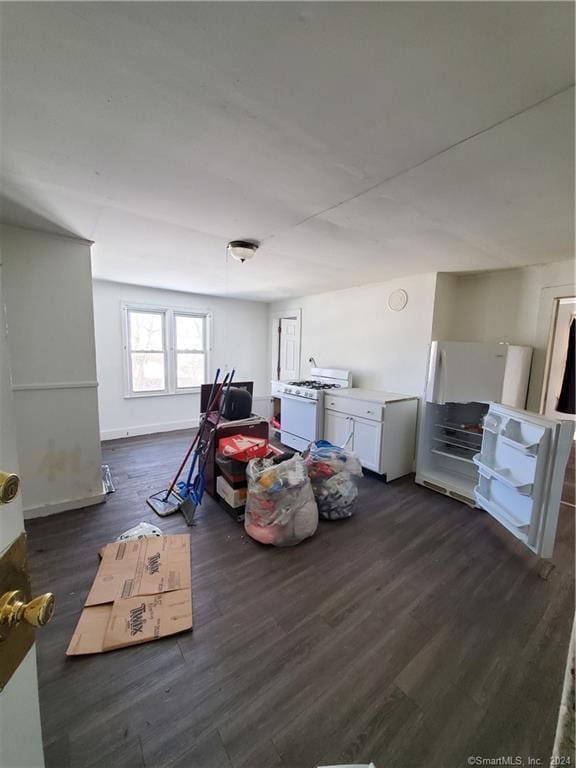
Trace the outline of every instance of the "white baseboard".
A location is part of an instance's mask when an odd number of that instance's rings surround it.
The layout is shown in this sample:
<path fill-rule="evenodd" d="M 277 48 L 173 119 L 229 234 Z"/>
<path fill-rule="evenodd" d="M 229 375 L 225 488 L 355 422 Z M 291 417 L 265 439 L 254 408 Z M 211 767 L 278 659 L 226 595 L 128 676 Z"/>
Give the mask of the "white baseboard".
<path fill-rule="evenodd" d="M 146 435 L 179 430 L 190 429 L 198 427 L 199 423 L 198 419 L 192 419 L 179 421 L 122 428 L 105 430 L 100 431 L 101 441 L 114 440 L 129 437 Z"/>
<path fill-rule="evenodd" d="M 199 418 L 186 420 L 128 427 L 102 430 L 100 434 L 101 441 L 115 440 L 130 437 L 146 435 L 195 428 L 199 426 Z M 253 412 L 266 418 L 269 418 L 271 414 L 271 400 L 270 396 L 253 396 Z"/>
<path fill-rule="evenodd" d="M 101 493 L 93 496 L 79 499 L 70 500 L 29 508 L 23 510 L 24 519 L 31 519 L 56 514 L 67 511 L 83 508 L 101 503 L 106 501 L 106 493 Z"/>

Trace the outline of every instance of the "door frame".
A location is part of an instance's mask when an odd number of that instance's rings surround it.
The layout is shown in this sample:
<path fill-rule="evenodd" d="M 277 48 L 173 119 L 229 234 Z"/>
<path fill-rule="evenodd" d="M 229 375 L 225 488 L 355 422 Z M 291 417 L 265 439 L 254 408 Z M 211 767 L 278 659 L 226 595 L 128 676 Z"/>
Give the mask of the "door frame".
<path fill-rule="evenodd" d="M 296 320 L 296 336 L 298 345 L 297 366 L 297 378 L 300 378 L 301 372 L 301 347 L 302 341 L 301 330 L 302 324 L 301 320 L 302 312 L 301 308 L 280 310 L 273 312 L 269 315 L 270 345 L 270 368 L 272 381 L 277 381 L 277 372 L 276 363 L 279 351 L 278 334 L 278 322 L 283 319 L 291 319 Z"/>
<path fill-rule="evenodd" d="M 570 295 L 554 297 L 552 304 L 552 310 L 549 329 L 546 353 L 543 382 L 539 407 L 539 414 L 545 415 L 546 404 L 550 383 L 550 379 L 557 326 L 558 316 L 560 308 L 562 302 L 570 300 L 576 301 L 576 295 Z"/>

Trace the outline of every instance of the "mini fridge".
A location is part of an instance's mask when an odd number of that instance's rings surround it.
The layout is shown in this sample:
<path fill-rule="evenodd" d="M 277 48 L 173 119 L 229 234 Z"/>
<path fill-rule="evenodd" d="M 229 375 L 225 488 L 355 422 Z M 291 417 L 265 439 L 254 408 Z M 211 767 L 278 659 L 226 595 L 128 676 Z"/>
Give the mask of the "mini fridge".
<path fill-rule="evenodd" d="M 419 443 L 416 482 L 466 503 L 486 510 L 515 536 L 541 557 L 548 558 L 552 556 L 565 470 L 573 438 L 573 423 L 554 420 L 523 410 L 525 404 L 532 349 L 507 345 L 457 342 L 432 342 L 429 369 Z"/>

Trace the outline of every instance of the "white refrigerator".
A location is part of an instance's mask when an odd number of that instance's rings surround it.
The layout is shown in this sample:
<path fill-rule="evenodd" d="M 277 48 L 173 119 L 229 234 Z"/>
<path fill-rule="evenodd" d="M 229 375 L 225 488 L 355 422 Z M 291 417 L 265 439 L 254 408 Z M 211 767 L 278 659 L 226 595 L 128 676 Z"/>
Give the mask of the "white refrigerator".
<path fill-rule="evenodd" d="M 573 438 L 573 423 L 546 418 L 522 409 L 525 404 L 532 349 L 491 343 L 432 342 L 419 444 L 416 482 L 469 504 L 484 509 L 534 552 L 544 558 L 552 557 L 565 470 Z"/>

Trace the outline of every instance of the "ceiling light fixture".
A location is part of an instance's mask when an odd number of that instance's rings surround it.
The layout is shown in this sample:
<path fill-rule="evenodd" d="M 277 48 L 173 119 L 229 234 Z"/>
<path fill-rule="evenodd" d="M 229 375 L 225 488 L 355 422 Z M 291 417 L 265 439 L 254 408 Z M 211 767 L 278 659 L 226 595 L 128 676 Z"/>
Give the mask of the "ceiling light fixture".
<path fill-rule="evenodd" d="M 259 246 L 257 241 L 236 240 L 228 242 L 227 249 L 228 253 L 235 259 L 243 263 L 254 256 Z"/>

